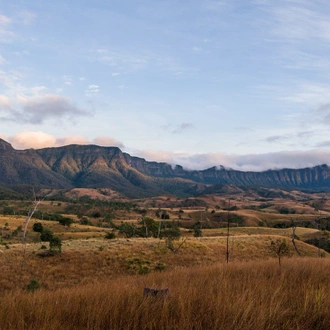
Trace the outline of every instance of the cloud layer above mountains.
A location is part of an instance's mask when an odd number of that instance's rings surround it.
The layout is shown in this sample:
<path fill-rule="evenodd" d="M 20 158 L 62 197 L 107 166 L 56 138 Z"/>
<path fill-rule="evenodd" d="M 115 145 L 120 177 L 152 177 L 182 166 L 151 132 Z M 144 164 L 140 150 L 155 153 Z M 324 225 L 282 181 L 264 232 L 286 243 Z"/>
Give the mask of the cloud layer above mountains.
<path fill-rule="evenodd" d="M 80 135 L 66 136 L 57 138 L 53 135 L 38 131 L 36 132 L 24 132 L 11 136 L 0 135 L 0 137 L 12 144 L 15 149 L 25 149 L 32 148 L 37 149 L 51 147 L 57 147 L 72 144 L 78 144 L 82 145 L 93 144 L 101 146 L 113 146 L 121 148 L 122 151 L 127 152 L 132 156 L 144 158 L 149 161 L 165 162 L 174 166 L 180 165 L 187 169 L 195 170 L 203 170 L 214 166 L 218 167 L 221 166 L 238 170 L 247 171 L 262 171 L 270 169 L 293 168 L 298 168 L 311 167 L 323 164 L 330 164 L 330 150 L 291 151 L 276 152 L 261 154 L 249 154 L 241 155 L 237 154 L 213 153 L 194 153 L 129 149 L 125 147 L 123 143 L 113 138 L 105 136 L 100 136 L 90 140 Z"/>

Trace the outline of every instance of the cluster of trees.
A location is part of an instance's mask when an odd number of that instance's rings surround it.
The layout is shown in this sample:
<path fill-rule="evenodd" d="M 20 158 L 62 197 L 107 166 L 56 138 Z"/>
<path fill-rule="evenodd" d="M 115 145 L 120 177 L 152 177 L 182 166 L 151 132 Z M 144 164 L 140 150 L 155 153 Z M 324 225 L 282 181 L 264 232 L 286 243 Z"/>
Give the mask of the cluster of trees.
<path fill-rule="evenodd" d="M 57 236 L 55 236 L 53 232 L 49 229 L 44 227 L 40 222 L 36 222 L 33 226 L 33 231 L 40 233 L 40 240 L 43 242 L 49 242 L 49 251 L 53 253 L 54 254 L 61 253 L 62 243 L 61 239 Z"/>
<path fill-rule="evenodd" d="M 289 208 L 284 206 L 280 208 L 279 207 L 278 212 L 281 214 L 295 214 L 296 212 L 296 210 L 292 208 Z"/>
<path fill-rule="evenodd" d="M 158 221 L 158 222 L 153 219 L 149 217 L 144 217 L 139 220 L 138 225 L 132 224 L 134 223 L 123 222 L 118 226 L 113 227 L 118 230 L 120 234 L 123 234 L 126 238 L 137 237 L 146 237 L 163 238 L 165 237 L 180 238 L 181 234 L 180 230 L 176 222 L 172 222 Z"/>

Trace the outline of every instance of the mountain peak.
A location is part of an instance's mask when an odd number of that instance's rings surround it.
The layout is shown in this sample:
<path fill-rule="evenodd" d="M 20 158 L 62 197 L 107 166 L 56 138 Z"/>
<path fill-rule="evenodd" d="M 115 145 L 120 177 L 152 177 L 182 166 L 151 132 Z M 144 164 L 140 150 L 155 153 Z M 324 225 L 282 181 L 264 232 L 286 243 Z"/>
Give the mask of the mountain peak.
<path fill-rule="evenodd" d="M 14 150 L 11 144 L 2 139 L 0 139 L 0 150 L 4 150 L 8 151 L 10 150 Z"/>

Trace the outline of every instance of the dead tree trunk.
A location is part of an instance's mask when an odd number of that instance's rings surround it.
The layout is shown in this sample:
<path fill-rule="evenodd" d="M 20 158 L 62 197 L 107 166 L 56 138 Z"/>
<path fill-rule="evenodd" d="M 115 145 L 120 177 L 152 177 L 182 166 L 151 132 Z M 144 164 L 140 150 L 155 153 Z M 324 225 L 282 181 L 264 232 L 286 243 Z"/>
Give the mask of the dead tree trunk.
<path fill-rule="evenodd" d="M 301 254 L 298 248 L 295 243 L 295 235 L 296 225 L 293 225 L 292 228 L 292 242 L 295 249 L 299 256 L 301 256 Z"/>

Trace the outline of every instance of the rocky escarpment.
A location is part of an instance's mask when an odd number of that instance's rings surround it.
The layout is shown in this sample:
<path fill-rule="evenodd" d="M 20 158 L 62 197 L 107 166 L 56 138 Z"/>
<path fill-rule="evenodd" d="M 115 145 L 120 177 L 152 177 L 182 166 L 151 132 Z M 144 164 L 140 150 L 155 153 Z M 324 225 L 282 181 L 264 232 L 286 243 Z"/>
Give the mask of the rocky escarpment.
<path fill-rule="evenodd" d="M 199 171 L 188 171 L 178 165 L 174 167 L 166 163 L 150 162 L 138 157 L 133 157 L 116 147 L 102 147 L 94 145 L 72 145 L 54 148 L 16 150 L 8 143 L 0 139 L 0 184 L 29 184 L 47 187 L 58 188 L 82 187 L 89 188 L 111 188 L 129 197 L 145 197 L 168 193 L 179 195 L 190 195 L 210 190 L 213 185 L 226 184 L 233 184 L 237 186 L 256 186 L 321 190 L 330 190 L 330 168 L 326 165 L 322 165 L 311 168 L 271 170 L 260 172 L 248 172 L 238 171 L 221 167 L 214 167 Z"/>

